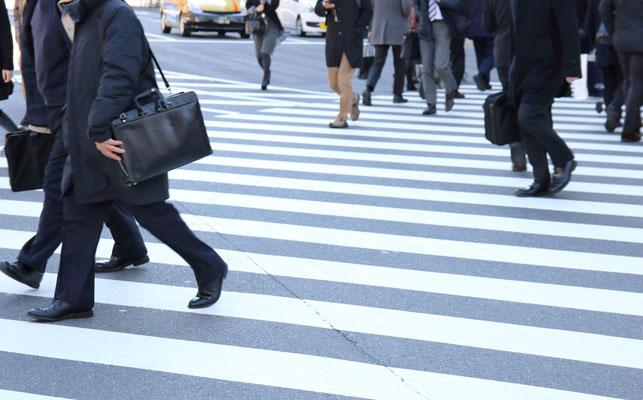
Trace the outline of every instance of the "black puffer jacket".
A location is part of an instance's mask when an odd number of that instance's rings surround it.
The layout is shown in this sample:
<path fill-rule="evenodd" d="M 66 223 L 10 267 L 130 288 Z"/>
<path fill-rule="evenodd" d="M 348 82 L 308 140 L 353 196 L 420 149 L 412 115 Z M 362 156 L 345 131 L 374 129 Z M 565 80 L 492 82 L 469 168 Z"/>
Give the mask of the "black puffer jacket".
<path fill-rule="evenodd" d="M 168 183 L 166 173 L 132 187 L 124 187 L 121 183 L 121 172 L 118 163 L 103 156 L 96 148 L 94 142 L 102 142 L 112 137 L 110 123 L 123 112 L 133 108 L 134 97 L 144 91 L 156 86 L 155 77 L 148 44 L 141 24 L 131 7 L 121 0 L 78 0 L 63 5 L 63 11 L 76 21 L 69 68 L 67 106 L 63 128 L 66 148 L 69 156 L 63 179 L 63 189 L 66 193 L 73 183 L 76 200 L 80 205 L 114 199 L 119 199 L 126 203 L 141 205 L 162 201 L 168 198 Z"/>
<path fill-rule="evenodd" d="M 602 0 L 600 6 L 600 12 L 601 18 L 612 38 L 614 47 L 618 52 L 637 53 L 643 53 L 643 1 L 639 0 Z"/>

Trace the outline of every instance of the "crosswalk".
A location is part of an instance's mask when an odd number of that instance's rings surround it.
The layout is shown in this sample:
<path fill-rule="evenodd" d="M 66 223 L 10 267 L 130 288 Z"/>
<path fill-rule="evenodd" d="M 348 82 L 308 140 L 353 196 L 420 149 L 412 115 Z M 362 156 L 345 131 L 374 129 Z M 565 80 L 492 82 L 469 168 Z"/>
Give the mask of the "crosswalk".
<path fill-rule="evenodd" d="M 575 152 L 579 166 L 569 187 L 556 198 L 515 198 L 512 192 L 531 183 L 531 174 L 510 172 L 509 149 L 495 147 L 484 141 L 481 107 L 485 95 L 466 85 L 454 111 L 431 117 L 420 116 L 423 104 L 417 94 L 408 93 L 409 103 L 394 106 L 389 95 L 373 96 L 373 103 L 347 131 L 326 128 L 339 107 L 335 94 L 278 87 L 260 93 L 255 84 L 172 72 L 166 73 L 175 90 L 195 90 L 199 96 L 215 154 L 171 173 L 171 199 L 192 230 L 218 250 L 231 267 L 221 300 L 211 308 L 190 311 L 184 304 L 194 293 L 195 282 L 183 259 L 145 233 L 151 264 L 96 278 L 96 317 L 46 325 L 30 322 L 23 312 L 50 300 L 55 286 L 58 255 L 52 256 L 40 290 L 33 290 L 0 276 L 0 399 L 269 399 L 508 400 L 643 399 L 643 145 L 619 143 L 619 135 L 606 134 L 592 104 L 563 98 L 553 107 L 557 129 Z M 0 256 L 11 260 L 36 229 L 42 196 L 41 192 L 10 193 L 5 160 L 0 160 Z M 109 258 L 112 242 L 105 232 L 96 256 Z"/>

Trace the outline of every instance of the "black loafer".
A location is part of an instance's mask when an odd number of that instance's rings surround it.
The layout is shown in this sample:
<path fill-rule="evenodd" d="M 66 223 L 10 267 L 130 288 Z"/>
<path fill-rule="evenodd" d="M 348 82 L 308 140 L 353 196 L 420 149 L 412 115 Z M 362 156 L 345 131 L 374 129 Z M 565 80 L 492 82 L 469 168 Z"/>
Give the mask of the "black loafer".
<path fill-rule="evenodd" d="M 437 113 L 437 109 L 435 105 L 430 103 L 426 105 L 428 106 L 427 107 L 424 111 L 423 109 L 422 115 L 433 115 Z"/>
<path fill-rule="evenodd" d="M 15 280 L 35 289 L 38 289 L 42 280 L 44 273 L 33 269 L 18 261 L 12 263 L 3 260 L 0 264 L 0 271 Z"/>
<path fill-rule="evenodd" d="M 518 197 L 535 197 L 544 196 L 550 194 L 548 190 L 548 184 L 533 182 L 528 188 L 516 190 L 514 194 Z"/>
<path fill-rule="evenodd" d="M 393 99 L 393 103 L 399 104 L 400 103 L 404 103 L 408 102 L 408 99 L 405 98 L 401 95 L 395 95 Z"/>
<path fill-rule="evenodd" d="M 131 265 L 136 266 L 146 263 L 150 261 L 149 257 L 146 255 L 139 258 L 120 258 L 113 255 L 108 262 L 95 264 L 95 272 L 97 273 L 114 272 L 119 271 Z"/>
<path fill-rule="evenodd" d="M 54 322 L 72 318 L 88 318 L 93 316 L 93 311 L 79 308 L 71 305 L 60 300 L 55 300 L 51 305 L 45 308 L 35 308 L 30 310 L 27 315 L 39 321 L 46 322 Z"/>
<path fill-rule="evenodd" d="M 369 90 L 365 90 L 362 94 L 362 104 L 366 106 L 370 106 L 372 105 L 371 98 L 371 93 Z"/>
<path fill-rule="evenodd" d="M 548 191 L 553 195 L 563 190 L 571 180 L 571 176 L 577 165 L 576 161 L 571 160 L 566 163 L 564 167 L 556 168 L 552 181 L 549 185 Z"/>
<path fill-rule="evenodd" d="M 198 308 L 204 308 L 214 304 L 218 301 L 221 295 L 222 289 L 222 284 L 227 275 L 228 269 L 226 264 L 223 275 L 208 284 L 203 286 L 199 286 L 196 296 L 188 302 L 188 307 L 193 309 Z"/>

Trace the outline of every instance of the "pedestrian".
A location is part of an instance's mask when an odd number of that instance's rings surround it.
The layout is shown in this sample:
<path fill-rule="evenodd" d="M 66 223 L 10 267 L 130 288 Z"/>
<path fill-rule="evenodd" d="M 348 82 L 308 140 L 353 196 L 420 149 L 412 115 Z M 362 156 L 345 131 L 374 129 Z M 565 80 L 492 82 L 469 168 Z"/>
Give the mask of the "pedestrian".
<path fill-rule="evenodd" d="M 457 34 L 456 27 L 451 13 L 461 12 L 463 7 L 462 0 L 414 0 L 415 12 L 419 23 L 418 32 L 423 68 L 422 78 L 427 107 L 421 114 L 426 115 L 437 114 L 437 83 L 434 76 L 436 72 L 446 88 L 445 101 L 445 111 L 450 111 L 453 107 L 457 88 L 457 84 L 450 67 L 450 58 L 451 38 Z"/>
<path fill-rule="evenodd" d="M 407 91 L 415 91 L 419 89 L 415 86 L 418 82 L 416 70 L 416 65 L 418 61 L 412 57 L 405 58 L 405 65 L 406 87 Z M 417 26 L 418 24 L 415 16 L 414 7 L 411 7 L 408 18 L 409 24 L 409 33 L 413 35 L 417 35 Z"/>
<path fill-rule="evenodd" d="M 362 67 L 362 56 L 363 38 L 367 27 L 371 20 L 373 13 L 371 0 L 318 0 L 315 7 L 315 14 L 326 18 L 327 29 L 325 50 L 329 87 L 340 96 L 340 110 L 334 121 L 328 124 L 330 128 L 348 128 L 347 118 L 350 113 L 351 120 L 356 121 L 359 117 L 359 95 L 352 92 L 352 80 L 355 69 Z"/>
<path fill-rule="evenodd" d="M 4 1 L 0 8 L 0 58 L 2 77 L 0 84 L 0 100 L 5 100 L 9 97 L 13 90 L 13 85 L 12 81 L 13 73 L 13 39 L 11 33 L 11 26 Z M 0 124 L 7 132 L 14 132 L 19 129 L 12 120 L 4 111 L 0 110 Z"/>
<path fill-rule="evenodd" d="M 490 84 L 490 75 L 491 71 L 494 67 L 494 38 L 495 34 L 491 31 L 484 30 L 482 18 L 483 12 L 483 8 L 485 0 L 469 0 L 470 7 L 471 24 L 466 35 L 473 41 L 476 57 L 478 72 L 473 78 L 479 91 L 483 91 L 492 88 Z"/>
<path fill-rule="evenodd" d="M 409 31 L 408 17 L 412 6 L 412 0 L 373 0 L 373 17 L 368 35 L 370 42 L 375 48 L 375 55 L 373 64 L 368 75 L 366 88 L 362 95 L 363 105 L 371 106 L 371 94 L 375 89 L 385 63 L 389 48 L 392 48 L 394 69 L 393 103 L 404 103 L 409 101 L 403 97 L 405 62 L 401 55 L 401 46 L 404 34 Z"/>
<path fill-rule="evenodd" d="M 572 151 L 553 129 L 551 108 L 555 97 L 559 97 L 568 91 L 570 82 L 581 76 L 579 30 L 572 0 L 551 0 L 525 1 L 511 0 L 514 37 L 514 59 L 510 74 L 510 98 L 517 107 L 519 129 L 527 150 L 529 161 L 533 168 L 534 182 L 528 188 L 517 190 L 515 194 L 520 197 L 550 195 L 560 192 L 569 182 L 576 165 Z M 553 179 L 551 177 L 547 157 L 549 153 L 555 168 Z"/>
<path fill-rule="evenodd" d="M 503 91 L 507 92 L 509 89 L 509 70 L 513 57 L 513 53 L 511 31 L 511 13 L 510 0 L 484 0 L 482 20 L 482 27 L 485 32 L 495 32 L 495 37 L 493 43 L 494 60 L 498 75 Z M 524 171 L 527 169 L 526 162 L 526 152 L 522 141 L 510 143 L 510 149 L 512 164 L 512 170 L 516 172 Z"/>
<path fill-rule="evenodd" d="M 606 106 L 606 118 L 605 127 L 608 132 L 613 132 L 617 127 L 621 125 L 622 108 L 624 104 L 623 89 L 623 75 L 618 56 L 612 44 L 611 38 L 600 17 L 599 8 L 601 0 L 591 0 L 588 5 L 586 17 L 584 23 L 584 29 L 588 38 L 588 45 L 590 49 L 595 49 L 596 63 L 602 72 L 604 88 L 603 89 L 603 101 Z"/>
<path fill-rule="evenodd" d="M 255 47 L 255 55 L 258 62 L 263 71 L 263 77 L 261 87 L 265 91 L 270 83 L 271 73 L 271 58 L 277 45 L 285 39 L 285 33 L 276 11 L 279 5 L 279 0 L 247 0 L 246 5 L 250 15 L 256 15 L 262 22 L 263 29 L 253 32 L 253 39 Z"/>
<path fill-rule="evenodd" d="M 47 262 L 62 240 L 63 216 L 63 207 L 61 185 L 64 164 L 67 157 L 63 142 L 63 110 L 66 100 L 70 44 L 64 33 L 60 18 L 60 13 L 55 3 L 47 0 L 29 0 L 21 10 L 22 30 L 21 34 L 22 76 L 27 98 L 27 111 L 30 124 L 29 128 L 37 132 L 54 135 L 54 143 L 45 168 L 43 180 L 44 201 L 36 234 L 24 244 L 14 262 L 4 261 L 0 262 L 0 271 L 12 278 L 33 288 L 39 288 L 45 271 Z M 112 251 L 112 258 L 106 263 L 98 263 L 95 267 L 98 272 L 108 272 L 120 270 L 130 265 L 139 265 L 149 261 L 146 247 L 135 222 L 119 204 L 115 204 L 106 223 L 110 229 L 115 242 Z"/>
<path fill-rule="evenodd" d="M 197 295 L 187 305 L 191 308 L 200 308 L 214 304 L 221 294 L 222 282 L 227 272 L 227 265 L 212 248 L 197 238 L 180 217 L 176 209 L 166 201 L 169 197 L 167 173 L 131 186 L 122 186 L 122 172 L 119 166 L 122 142 L 112 139 L 110 123 L 126 110 L 134 108 L 134 97 L 156 86 L 155 75 L 149 45 L 146 40 L 142 26 L 131 7 L 121 0 L 64 0 L 59 3 L 66 32 L 73 41 L 70 58 L 66 108 L 64 119 L 64 141 L 69 153 L 69 161 L 65 166 L 62 183 L 64 208 L 63 237 L 60 265 L 53 303 L 48 307 L 29 310 L 28 315 L 40 321 L 57 321 L 68 318 L 92 317 L 94 302 L 94 257 L 103 223 L 107 218 L 115 200 L 119 199 L 142 226 L 184 258 L 194 270 L 198 287 Z"/>
<path fill-rule="evenodd" d="M 641 140 L 641 117 L 640 110 L 643 100 L 643 2 L 631 0 L 626 1 L 620 0 L 602 0 L 600 6 L 600 14 L 608 33 L 612 37 L 613 45 L 618 54 L 624 77 L 623 89 L 626 107 L 626 115 L 621 136 L 621 142 L 637 142 Z"/>

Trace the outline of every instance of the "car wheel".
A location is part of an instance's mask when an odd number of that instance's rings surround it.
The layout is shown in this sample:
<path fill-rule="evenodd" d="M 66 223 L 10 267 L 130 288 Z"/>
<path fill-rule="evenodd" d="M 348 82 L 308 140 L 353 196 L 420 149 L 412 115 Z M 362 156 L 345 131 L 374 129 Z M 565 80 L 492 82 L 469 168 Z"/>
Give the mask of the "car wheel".
<path fill-rule="evenodd" d="M 297 35 L 302 37 L 306 36 L 306 34 L 303 30 L 302 22 L 300 17 L 298 17 L 296 23 L 296 33 Z"/>
<path fill-rule="evenodd" d="M 183 14 L 180 14 L 179 17 L 179 32 L 180 36 L 185 37 L 189 37 L 191 33 L 191 30 L 190 30 L 186 27 L 185 22 L 183 16 Z"/>
<path fill-rule="evenodd" d="M 164 34 L 168 34 L 170 33 L 172 28 L 171 27 L 166 25 L 165 16 L 163 12 L 161 12 L 161 30 Z"/>
<path fill-rule="evenodd" d="M 226 33 L 228 32 L 224 31 L 217 31 L 218 36 L 226 36 Z"/>

